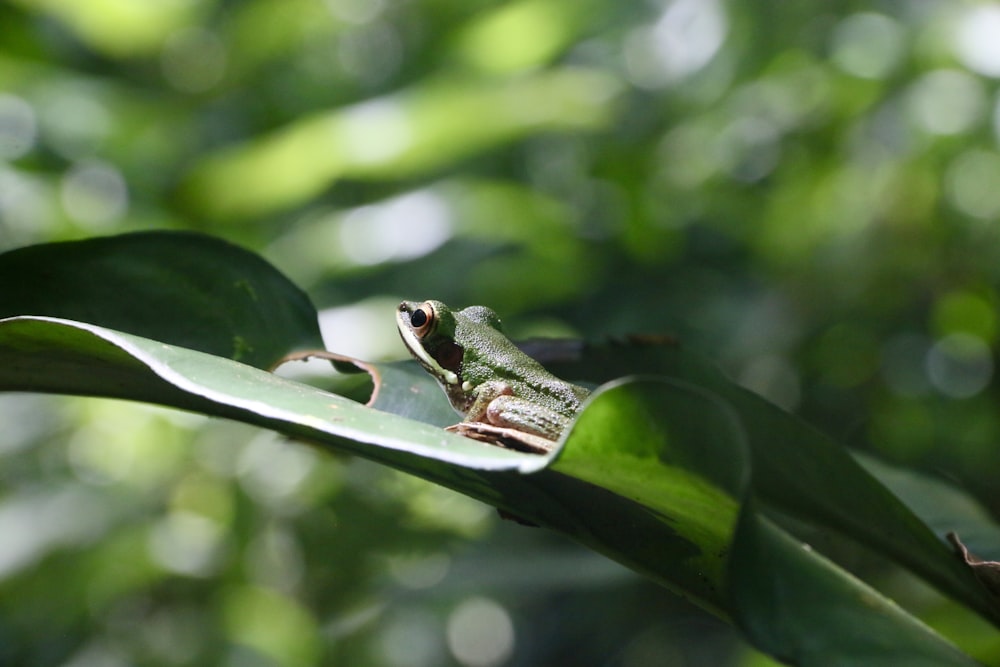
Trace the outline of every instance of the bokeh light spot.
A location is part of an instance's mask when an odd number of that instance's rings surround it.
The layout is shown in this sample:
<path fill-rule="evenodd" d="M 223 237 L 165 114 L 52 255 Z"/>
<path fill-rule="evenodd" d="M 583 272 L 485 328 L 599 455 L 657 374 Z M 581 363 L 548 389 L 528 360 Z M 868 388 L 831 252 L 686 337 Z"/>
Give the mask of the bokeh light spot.
<path fill-rule="evenodd" d="M 955 37 L 955 51 L 961 62 L 970 69 L 985 76 L 1000 77 L 1000 14 L 1000 4 L 988 3 L 970 7 L 958 22 Z"/>
<path fill-rule="evenodd" d="M 203 516 L 187 512 L 173 512 L 153 527 L 148 544 L 150 553 L 156 562 L 166 569 L 176 573 L 192 576 L 207 576 L 213 573 L 220 559 L 224 533 L 217 523 Z"/>
<path fill-rule="evenodd" d="M 32 241 L 49 232 L 55 225 L 58 217 L 58 204 L 53 203 L 50 189 L 39 178 L 10 169 L 0 168 L 0 222 L 6 235 L 4 240 L 9 243 L 22 239 L 26 242 Z"/>
<path fill-rule="evenodd" d="M 239 478 L 242 486 L 254 499 L 275 509 L 291 510 L 298 505 L 295 499 L 296 492 L 307 479 L 316 462 L 314 453 L 302 447 L 291 446 L 268 434 L 261 434 L 244 448 L 239 461 Z"/>
<path fill-rule="evenodd" d="M 727 19 L 724 9 L 717 0 L 675 0 L 668 4 L 661 16 L 653 25 L 636 28 L 627 36 L 624 48 L 625 62 L 629 77 L 635 85 L 651 89 L 660 88 L 677 82 L 707 65 L 722 47 L 728 30 Z"/>
<path fill-rule="evenodd" d="M 447 622 L 447 641 L 450 651 L 461 664 L 471 667 L 490 667 L 501 664 L 512 654 L 515 642 L 513 623 L 507 611 L 495 601 L 480 596 L 464 600 L 450 615 Z"/>
<path fill-rule="evenodd" d="M 928 376 L 935 388 L 951 398 L 962 399 L 974 396 L 986 388 L 992 378 L 994 366 L 990 349 L 979 337 L 963 333 L 957 333 L 946 336 L 933 345 L 926 358 Z"/>
<path fill-rule="evenodd" d="M 736 179 L 747 182 L 759 181 L 773 171 L 780 158 L 779 143 L 780 136 L 778 128 L 771 122 L 763 118 L 747 116 L 735 120 L 722 130 L 716 139 L 715 153 L 719 164 L 724 166 Z"/>
<path fill-rule="evenodd" d="M 100 231 L 124 216 L 128 206 L 128 190 L 123 176 L 120 171 L 108 164 L 88 161 L 74 166 L 63 178 L 61 189 L 61 200 L 67 214 L 79 223 L 95 231 Z"/>
<path fill-rule="evenodd" d="M 389 559 L 389 571 L 393 578 L 401 585 L 407 588 L 414 589 L 428 588 L 437 584 L 444 578 L 450 569 L 451 561 L 447 554 L 441 553 L 432 553 L 419 555 L 395 556 Z"/>
<path fill-rule="evenodd" d="M 1000 181 L 1000 154 L 990 150 L 975 148 L 965 151 L 953 160 L 945 172 L 945 194 L 949 202 L 961 213 L 980 219 L 993 219 L 1000 216 L 1000 190 L 997 186 Z"/>
<path fill-rule="evenodd" d="M 897 22 L 882 14 L 865 12 L 848 16 L 837 25 L 833 33 L 832 42 L 832 60 L 842 70 L 854 76 L 869 79 L 882 79 L 894 70 L 903 53 L 904 42 L 902 29 Z"/>
<path fill-rule="evenodd" d="M 985 93 L 981 83 L 971 75 L 963 71 L 951 69 L 940 69 L 929 73 L 917 80 L 911 89 L 909 99 L 910 111 L 917 125 L 930 134 L 939 135 L 955 135 L 972 129 L 983 117 L 986 106 Z"/>

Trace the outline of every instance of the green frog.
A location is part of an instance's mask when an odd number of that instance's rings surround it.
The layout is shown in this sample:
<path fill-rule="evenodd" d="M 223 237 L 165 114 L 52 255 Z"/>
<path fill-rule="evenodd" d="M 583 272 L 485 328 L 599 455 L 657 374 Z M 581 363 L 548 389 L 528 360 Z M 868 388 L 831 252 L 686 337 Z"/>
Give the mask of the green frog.
<path fill-rule="evenodd" d="M 521 350 L 503 334 L 499 317 L 490 308 L 474 306 L 454 311 L 440 301 L 421 302 L 402 301 L 397 310 L 397 324 L 402 340 L 413 356 L 442 386 L 451 404 L 464 418 L 461 425 L 484 424 L 529 434 L 553 441 L 569 426 L 588 394 L 588 390 L 557 378 Z"/>

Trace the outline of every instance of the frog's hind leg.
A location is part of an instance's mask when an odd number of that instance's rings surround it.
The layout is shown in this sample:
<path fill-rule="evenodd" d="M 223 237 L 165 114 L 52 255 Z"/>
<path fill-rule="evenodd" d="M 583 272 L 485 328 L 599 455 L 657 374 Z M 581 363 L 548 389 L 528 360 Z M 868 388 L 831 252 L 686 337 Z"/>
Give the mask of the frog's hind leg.
<path fill-rule="evenodd" d="M 556 440 L 569 424 L 570 420 L 551 410 L 540 410 L 532 403 L 524 399 L 508 395 L 502 395 L 493 399 L 488 405 L 484 421 L 500 427 L 508 428 L 533 434 L 552 440 Z"/>

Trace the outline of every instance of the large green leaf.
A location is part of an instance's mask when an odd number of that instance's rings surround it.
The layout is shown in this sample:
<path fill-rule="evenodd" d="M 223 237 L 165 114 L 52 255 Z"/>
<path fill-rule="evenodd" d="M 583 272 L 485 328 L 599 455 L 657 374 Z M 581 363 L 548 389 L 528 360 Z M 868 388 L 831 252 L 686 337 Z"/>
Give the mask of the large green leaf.
<path fill-rule="evenodd" d="M 738 414 L 749 445 L 752 490 L 764 507 L 800 518 L 814 527 L 834 529 L 904 565 L 995 623 L 1000 623 L 997 601 L 990 595 L 944 543 L 943 536 L 935 535 L 906 505 L 857 462 L 847 450 L 817 430 L 760 397 L 728 380 L 714 365 L 693 352 L 673 343 L 664 345 L 590 347 L 577 361 L 549 364 L 561 374 L 572 377 L 589 368 L 596 382 L 629 373 L 649 373 L 688 382 L 714 394 Z"/>
<path fill-rule="evenodd" d="M 896 468 L 880 462 L 870 456 L 855 454 L 860 463 L 908 506 L 933 530 L 941 536 L 955 531 L 977 556 L 987 560 L 1000 560 L 1000 528 L 987 510 L 976 500 L 952 485 L 913 470 Z"/>
<path fill-rule="evenodd" d="M 320 445 L 366 457 L 450 487 L 494 505 L 526 521 L 558 530 L 666 585 L 721 616 L 760 618 L 763 593 L 730 589 L 729 571 L 740 572 L 745 559 L 758 571 L 751 580 L 795 583 L 802 596 L 825 594 L 849 601 L 858 584 L 842 571 L 802 549 L 799 543 L 773 527 L 763 542 L 767 558 L 748 558 L 761 548 L 737 532 L 741 498 L 748 491 L 749 454 L 745 430 L 738 413 L 712 393 L 693 385 L 655 378 L 620 380 L 596 391 L 557 455 L 547 456 L 519 453 L 456 436 L 430 425 L 368 408 L 343 398 L 225 359 L 81 323 L 45 318 L 23 317 L 0 320 L 0 389 L 67 392 L 140 399 L 251 423 Z M 825 626 L 802 622 L 775 640 L 748 624 L 751 640 L 778 656 L 799 656 L 803 665 L 823 663 L 794 649 L 813 633 L 823 632 L 832 647 L 841 637 L 853 657 L 865 657 L 868 646 L 882 646 L 855 623 L 833 622 Z M 915 653 L 926 656 L 961 655 L 907 614 L 897 612 L 876 627 L 882 640 L 916 646 Z M 891 604 L 873 591 L 855 603 L 891 608 Z M 790 559 L 797 563 L 792 579 L 785 570 Z"/>
<path fill-rule="evenodd" d="M 723 403 L 696 387 L 657 379 L 613 383 L 583 412 L 551 469 L 633 501 L 646 512 L 651 512 L 672 528 L 667 541 L 676 543 L 677 550 L 670 559 L 676 574 L 684 573 L 684 592 L 699 591 L 702 598 L 712 600 L 724 590 L 724 567 L 739 508 L 737 503 L 748 469 L 744 434 L 737 416 Z"/>
<path fill-rule="evenodd" d="M 86 322 L 238 360 L 260 368 L 268 368 L 290 350 L 299 347 L 322 347 L 315 309 L 305 293 L 259 256 L 216 238 L 200 234 L 164 231 L 152 231 L 78 241 L 30 246 L 0 254 L 0 318 L 21 315 L 44 315 Z"/>
<path fill-rule="evenodd" d="M 848 575 L 805 545 L 791 539 L 755 509 L 755 501 L 749 500 L 744 504 L 733 546 L 729 583 L 733 613 L 753 644 L 790 664 L 805 665 L 927 666 L 940 665 L 976 665 L 975 661 L 945 642 L 897 606 L 860 581 Z"/>
<path fill-rule="evenodd" d="M 91 325 L 52 318 L 23 317 L 0 320 L 0 390 L 68 393 L 140 400 L 238 420 L 310 440 L 334 439 L 337 446 L 381 460 L 363 445 L 377 441 L 387 451 L 398 449 L 417 455 L 484 469 L 517 469 L 523 458 L 503 449 L 487 447 L 426 424 L 365 408 L 354 401 L 227 359 Z"/>

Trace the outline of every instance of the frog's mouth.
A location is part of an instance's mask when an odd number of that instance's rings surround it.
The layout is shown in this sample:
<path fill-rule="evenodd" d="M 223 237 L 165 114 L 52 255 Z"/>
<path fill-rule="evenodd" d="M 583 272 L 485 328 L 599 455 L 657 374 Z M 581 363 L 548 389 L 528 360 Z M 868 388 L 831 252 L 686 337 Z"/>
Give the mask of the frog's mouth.
<path fill-rule="evenodd" d="M 461 385 L 461 379 L 458 373 L 443 366 L 437 361 L 425 347 L 423 341 L 414 331 L 409 322 L 409 310 L 404 308 L 405 304 L 400 306 L 396 315 L 397 327 L 404 344 L 421 365 L 430 373 L 448 385 L 457 386 Z M 461 352 L 461 348 L 457 349 Z"/>

